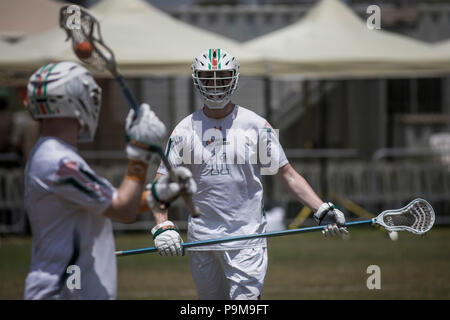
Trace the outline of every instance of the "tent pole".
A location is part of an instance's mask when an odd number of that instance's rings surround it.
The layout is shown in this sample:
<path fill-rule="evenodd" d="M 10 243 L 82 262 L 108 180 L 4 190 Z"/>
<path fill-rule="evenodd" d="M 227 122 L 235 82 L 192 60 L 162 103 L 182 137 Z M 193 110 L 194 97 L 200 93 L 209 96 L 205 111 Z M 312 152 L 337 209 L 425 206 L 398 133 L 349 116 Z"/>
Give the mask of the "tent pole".
<path fill-rule="evenodd" d="M 173 130 L 173 129 L 175 125 L 176 118 L 175 101 L 175 81 L 174 77 L 170 76 L 172 77 L 168 77 L 167 81 L 168 85 L 168 103 L 169 119 L 169 123 L 170 127 L 169 131 Z"/>
<path fill-rule="evenodd" d="M 327 141 L 328 129 L 327 131 L 328 123 L 326 93 L 326 80 L 320 80 L 319 87 L 321 100 L 320 107 L 320 122 L 321 126 L 320 127 L 319 140 L 320 148 L 327 149 Z M 320 158 L 320 167 L 321 171 L 320 178 L 320 182 L 321 186 L 320 187 L 323 199 L 328 199 L 327 176 L 327 172 L 328 160 L 325 156 Z"/>
<path fill-rule="evenodd" d="M 194 84 L 192 80 L 192 77 L 188 77 L 188 82 L 189 100 L 188 110 L 189 114 L 190 114 L 194 113 L 196 109 L 195 103 L 195 89 Z"/>
<path fill-rule="evenodd" d="M 265 117 L 268 122 L 272 125 L 271 120 L 272 122 L 272 113 L 271 98 L 272 100 L 271 91 L 271 81 L 270 76 L 265 75 L 263 79 L 264 85 L 264 95 L 265 113 L 266 113 Z"/>

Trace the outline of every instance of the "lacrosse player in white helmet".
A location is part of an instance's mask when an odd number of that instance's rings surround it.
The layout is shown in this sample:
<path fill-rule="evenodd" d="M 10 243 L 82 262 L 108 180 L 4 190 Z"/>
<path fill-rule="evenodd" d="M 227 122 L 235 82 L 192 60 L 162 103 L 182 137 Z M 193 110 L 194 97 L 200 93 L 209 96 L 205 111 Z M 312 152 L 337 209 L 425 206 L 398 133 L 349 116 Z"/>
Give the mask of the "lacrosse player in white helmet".
<path fill-rule="evenodd" d="M 163 179 L 152 185 L 152 191 L 143 189 L 151 156 L 147 146 L 160 145 L 166 133 L 166 128 L 147 104 L 142 104 L 137 114 L 131 110 L 126 120 L 126 134 L 129 141 L 126 151 L 129 160 L 128 169 L 120 187 L 116 189 L 105 179 L 97 175 L 77 152 L 77 143 L 92 141 L 96 131 L 101 104 L 101 89 L 87 70 L 74 62 L 48 63 L 36 71 L 31 77 L 27 88 L 28 108 L 35 120 L 40 120 L 41 134 L 32 151 L 25 170 L 25 204 L 32 232 L 32 248 L 31 265 L 25 284 L 25 299 L 116 299 L 117 279 L 115 249 L 111 219 L 126 223 L 133 223 L 139 210 L 145 211 L 163 202 L 168 203 L 178 196 L 181 186 Z M 184 168 L 183 176 L 189 175 Z"/>
<path fill-rule="evenodd" d="M 181 121 L 175 128 L 166 147 L 169 160 L 173 166 L 183 165 L 190 169 L 197 184 L 197 191 L 193 197 L 194 204 L 199 208 L 200 216 L 196 218 L 189 216 L 188 223 L 188 241 L 199 241 L 266 232 L 266 219 L 264 210 L 262 174 L 276 174 L 296 197 L 300 201 L 315 211 L 314 217 L 321 222 L 328 221 L 329 225 L 323 233 L 327 236 L 347 233 L 344 214 L 332 204 L 321 200 L 302 176 L 297 173 L 288 162 L 275 132 L 267 121 L 252 111 L 232 102 L 232 97 L 237 87 L 239 76 L 239 65 L 235 57 L 223 49 L 209 49 L 196 57 L 192 66 L 192 75 L 195 86 L 203 101 L 203 107 Z M 265 237 L 247 240 L 225 242 L 212 245 L 193 247 L 188 249 L 190 268 L 197 291 L 199 299 L 258 299 L 261 295 L 268 262 Z M 167 175 L 166 167 L 161 163 L 156 177 Z M 164 244 L 156 243 L 157 247 Z"/>

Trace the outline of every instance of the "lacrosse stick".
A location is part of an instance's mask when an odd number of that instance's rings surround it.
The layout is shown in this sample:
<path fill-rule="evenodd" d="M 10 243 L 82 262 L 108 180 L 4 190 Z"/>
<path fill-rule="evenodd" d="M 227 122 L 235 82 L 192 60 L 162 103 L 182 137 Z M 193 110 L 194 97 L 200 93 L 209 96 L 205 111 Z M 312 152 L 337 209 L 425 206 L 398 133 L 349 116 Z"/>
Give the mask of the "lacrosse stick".
<path fill-rule="evenodd" d="M 73 5 L 67 5 L 60 8 L 60 27 L 66 31 L 67 37 L 66 41 L 70 39 L 72 42 L 72 48 L 79 59 L 86 64 L 90 65 L 101 71 L 107 69 L 112 75 L 118 84 L 130 107 L 135 111 L 135 116 L 138 113 L 139 107 L 132 93 L 129 89 L 123 77 L 118 70 L 113 51 L 103 42 L 99 23 L 96 18 L 89 13 L 83 8 L 76 6 L 79 11 L 79 22 L 76 26 L 72 23 Z M 186 181 L 177 181 L 179 180 L 174 173 L 173 169 L 161 147 L 153 145 L 149 147 L 149 151 L 158 153 L 169 173 L 171 180 L 185 185 Z M 199 211 L 197 207 L 193 205 L 191 197 L 182 191 L 182 196 L 187 207 L 193 217 L 199 216 Z"/>
<path fill-rule="evenodd" d="M 429 203 L 422 199 L 415 199 L 406 206 L 400 209 L 394 210 L 385 210 L 376 217 L 372 219 L 345 223 L 345 227 L 367 224 L 376 224 L 382 226 L 388 231 L 408 231 L 418 235 L 428 232 L 433 226 L 435 219 L 435 214 L 433 209 Z M 183 248 L 202 246 L 240 240 L 244 240 L 265 237 L 271 237 L 289 235 L 323 230 L 327 225 L 318 226 L 287 230 L 231 237 L 228 238 L 214 239 L 194 242 L 182 243 Z M 123 256 L 146 253 L 157 252 L 157 247 L 151 247 L 147 248 L 121 251 L 116 252 L 116 256 Z"/>

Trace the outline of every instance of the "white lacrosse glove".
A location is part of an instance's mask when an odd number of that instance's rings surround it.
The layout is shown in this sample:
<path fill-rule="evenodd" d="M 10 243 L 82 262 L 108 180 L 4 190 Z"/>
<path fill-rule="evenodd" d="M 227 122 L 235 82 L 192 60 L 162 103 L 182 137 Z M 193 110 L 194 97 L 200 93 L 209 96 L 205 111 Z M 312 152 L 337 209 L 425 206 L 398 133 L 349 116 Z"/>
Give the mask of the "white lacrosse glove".
<path fill-rule="evenodd" d="M 156 248 L 157 248 L 160 255 L 165 256 L 180 256 L 184 255 L 184 250 L 182 245 L 183 241 L 176 226 L 169 220 L 157 225 L 151 230 Z"/>
<path fill-rule="evenodd" d="M 313 216 L 316 221 L 319 225 L 323 223 L 327 225 L 325 229 L 321 232 L 326 236 L 335 236 L 339 235 L 343 237 L 348 236 L 348 231 L 345 225 L 346 220 L 344 215 L 339 209 L 339 208 L 330 202 L 324 202 L 319 208 Z"/>
<path fill-rule="evenodd" d="M 193 179 L 191 171 L 188 168 L 184 167 L 177 167 L 172 169 L 176 178 L 179 183 L 181 187 L 181 191 L 185 194 L 192 196 L 197 190 L 197 186 L 195 180 Z"/>
<path fill-rule="evenodd" d="M 125 126 L 128 144 L 126 150 L 128 159 L 147 163 L 150 161 L 151 155 L 150 148 L 156 146 L 162 146 L 166 133 L 166 128 L 165 126 L 150 108 L 148 104 L 144 103 L 140 107 L 137 115 L 135 119 L 135 113 L 133 109 L 130 110 L 127 116 Z"/>
<path fill-rule="evenodd" d="M 174 173 L 179 182 L 174 182 L 170 181 L 169 175 L 165 175 L 151 183 L 146 186 L 146 190 L 151 190 L 151 192 L 147 192 L 147 198 L 146 198 L 148 206 L 153 209 L 153 208 L 158 207 L 163 203 L 166 207 L 179 196 L 181 192 L 191 195 L 195 193 L 197 189 L 196 183 L 192 177 L 192 174 L 190 170 L 184 167 L 177 167 L 173 169 Z"/>

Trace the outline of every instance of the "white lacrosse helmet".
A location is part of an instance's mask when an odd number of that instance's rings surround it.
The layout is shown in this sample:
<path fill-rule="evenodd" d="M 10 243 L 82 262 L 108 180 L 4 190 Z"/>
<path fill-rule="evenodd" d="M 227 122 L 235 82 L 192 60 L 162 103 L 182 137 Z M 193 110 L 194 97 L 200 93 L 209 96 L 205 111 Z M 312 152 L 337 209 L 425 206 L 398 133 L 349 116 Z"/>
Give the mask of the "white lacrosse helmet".
<path fill-rule="evenodd" d="M 234 57 L 226 51 L 221 49 L 209 49 L 204 52 L 195 58 L 192 67 L 192 75 L 195 87 L 197 88 L 206 106 L 212 109 L 222 109 L 230 100 L 237 86 L 239 74 L 238 71 L 239 65 L 235 57 Z"/>
<path fill-rule="evenodd" d="M 77 118 L 81 126 L 78 136 L 78 142 L 89 142 L 93 140 L 96 131 L 101 104 L 101 89 L 95 81 L 91 74 L 85 68 L 74 62 L 62 62 L 58 63 L 49 63 L 38 69 L 30 78 L 27 88 L 28 108 L 34 119 L 63 118 Z"/>

